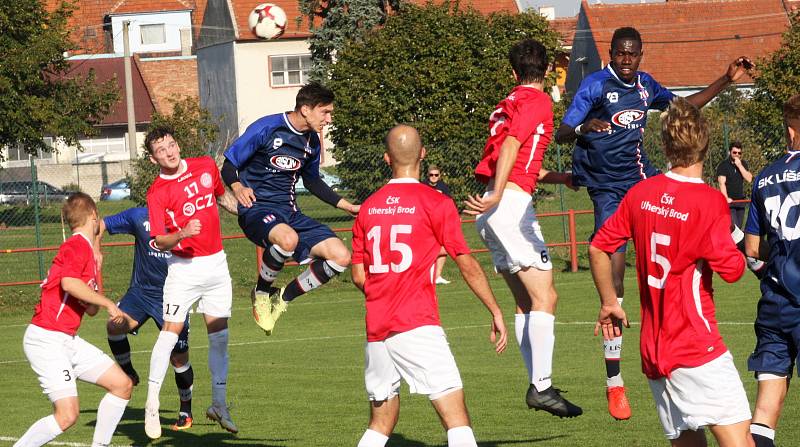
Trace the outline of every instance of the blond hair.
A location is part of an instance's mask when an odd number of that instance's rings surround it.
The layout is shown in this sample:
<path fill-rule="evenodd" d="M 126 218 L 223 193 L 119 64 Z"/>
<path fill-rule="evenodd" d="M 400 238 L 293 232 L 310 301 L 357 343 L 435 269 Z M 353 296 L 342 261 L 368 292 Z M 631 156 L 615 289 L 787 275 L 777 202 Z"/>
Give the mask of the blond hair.
<path fill-rule="evenodd" d="M 97 216 L 97 208 L 95 202 L 89 195 L 82 192 L 77 192 L 70 195 L 62 207 L 62 215 L 64 219 L 68 224 L 72 231 L 86 223 L 93 213 Z"/>
<path fill-rule="evenodd" d="M 662 114 L 661 131 L 666 156 L 673 167 L 687 167 L 704 160 L 708 150 L 709 140 L 709 127 L 707 121 L 699 109 L 683 98 L 677 97 L 672 101 L 668 110 Z"/>

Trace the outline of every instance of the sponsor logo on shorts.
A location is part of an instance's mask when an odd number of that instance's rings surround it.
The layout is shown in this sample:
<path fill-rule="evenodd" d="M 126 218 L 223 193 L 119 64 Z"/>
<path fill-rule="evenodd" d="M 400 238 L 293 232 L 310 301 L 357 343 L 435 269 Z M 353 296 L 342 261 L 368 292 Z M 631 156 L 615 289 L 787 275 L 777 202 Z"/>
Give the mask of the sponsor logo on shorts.
<path fill-rule="evenodd" d="M 298 170 L 301 166 L 301 162 L 296 158 L 290 156 L 284 155 L 275 155 L 270 158 L 270 163 L 275 167 L 281 170 L 286 171 L 293 171 Z"/>
<path fill-rule="evenodd" d="M 272 214 L 268 214 L 263 218 L 263 222 L 266 224 L 268 224 L 276 220 L 276 217 Z"/>
<path fill-rule="evenodd" d="M 627 128 L 637 128 L 642 126 L 637 122 L 643 119 L 645 115 L 644 111 L 633 109 L 627 109 L 616 113 L 612 117 L 612 122 L 616 125 L 620 127 Z"/>
<path fill-rule="evenodd" d="M 188 202 L 183 205 L 183 212 L 184 216 L 189 217 L 194 215 L 196 211 L 196 208 L 194 204 Z"/>
<path fill-rule="evenodd" d="M 209 188 L 211 187 L 213 182 L 210 174 L 206 172 L 201 175 L 201 183 L 203 187 Z"/>

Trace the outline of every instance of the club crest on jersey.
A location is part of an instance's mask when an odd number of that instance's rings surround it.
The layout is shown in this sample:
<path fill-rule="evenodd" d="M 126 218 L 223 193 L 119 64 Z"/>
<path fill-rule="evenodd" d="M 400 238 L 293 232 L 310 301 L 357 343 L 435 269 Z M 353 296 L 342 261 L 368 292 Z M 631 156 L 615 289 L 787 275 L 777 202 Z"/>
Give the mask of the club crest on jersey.
<path fill-rule="evenodd" d="M 183 205 L 183 215 L 187 217 L 190 217 L 194 215 L 196 211 L 196 206 L 192 203 L 188 202 Z"/>
<path fill-rule="evenodd" d="M 265 224 L 268 224 L 276 220 L 276 217 L 272 214 L 268 214 L 262 219 Z"/>
<path fill-rule="evenodd" d="M 636 122 L 642 120 L 646 114 L 643 111 L 634 109 L 627 109 L 621 111 L 614 114 L 611 119 L 614 124 L 620 127 L 627 128 L 637 128 L 641 126 L 641 124 L 637 125 Z"/>
<path fill-rule="evenodd" d="M 206 172 L 201 175 L 201 177 L 200 181 L 202 185 L 203 186 L 207 188 L 211 187 L 213 182 L 210 174 Z"/>
<path fill-rule="evenodd" d="M 299 169 L 302 163 L 296 158 L 286 155 L 275 155 L 270 158 L 270 163 L 275 167 L 281 170 L 286 171 L 294 171 Z"/>

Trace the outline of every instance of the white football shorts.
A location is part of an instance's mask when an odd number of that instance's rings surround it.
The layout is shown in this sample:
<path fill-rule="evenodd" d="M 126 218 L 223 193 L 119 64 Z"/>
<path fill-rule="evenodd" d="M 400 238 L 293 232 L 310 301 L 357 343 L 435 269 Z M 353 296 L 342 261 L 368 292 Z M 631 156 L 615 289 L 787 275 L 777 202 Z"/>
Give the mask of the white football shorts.
<path fill-rule="evenodd" d="M 488 212 L 478 216 L 476 220 L 477 230 L 491 254 L 496 271 L 508 271 L 513 274 L 524 268 L 533 267 L 542 271 L 552 270 L 552 265 L 532 203 L 532 197 L 524 192 L 509 189 L 505 189 L 503 196 L 497 206 Z"/>
<path fill-rule="evenodd" d="M 670 378 L 663 378 L 648 381 L 656 404 L 657 411 L 667 439 L 677 439 L 684 430 L 696 430 L 707 425 L 730 425 L 751 419 L 750 408 L 744 388 L 729 351 L 721 356 L 703 365 L 692 368 L 679 368 L 673 371 Z"/>
<path fill-rule="evenodd" d="M 23 340 L 23 350 L 33 370 L 36 374 L 43 391 L 52 402 L 68 397 L 78 396 L 76 379 L 90 383 L 95 383 L 115 363 L 110 357 L 98 348 L 87 342 L 78 336 L 71 336 L 65 333 L 45 329 L 32 324 L 27 327 Z"/>
<path fill-rule="evenodd" d="M 213 317 L 226 318 L 231 317 L 232 297 L 232 284 L 224 250 L 212 255 L 189 258 L 174 256 L 168 259 L 168 272 L 164 287 L 163 317 L 165 321 L 176 322 L 184 322 L 191 307 L 194 303 L 199 301 L 197 312 Z"/>
<path fill-rule="evenodd" d="M 365 350 L 365 383 L 369 401 L 384 401 L 399 394 L 401 378 L 407 382 L 411 393 L 426 394 L 432 400 L 463 387 L 459 372 L 444 332 L 440 326 L 429 325 L 416 328 L 406 332 L 395 334 L 380 342 L 367 342 Z"/>

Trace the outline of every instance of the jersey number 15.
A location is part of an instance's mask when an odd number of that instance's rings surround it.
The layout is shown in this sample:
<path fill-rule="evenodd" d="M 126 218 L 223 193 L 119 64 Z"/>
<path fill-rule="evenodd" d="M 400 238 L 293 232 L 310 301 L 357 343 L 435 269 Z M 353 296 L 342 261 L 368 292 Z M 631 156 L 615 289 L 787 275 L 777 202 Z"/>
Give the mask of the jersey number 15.
<path fill-rule="evenodd" d="M 413 253 L 409 245 L 397 240 L 398 235 L 411 234 L 412 230 L 412 225 L 401 225 L 391 225 L 389 233 L 389 250 L 400 253 L 401 258 L 399 263 L 383 264 L 381 254 L 381 246 L 382 226 L 378 225 L 371 228 L 367 233 L 367 238 L 373 242 L 372 249 L 372 258 L 373 262 L 369 267 L 369 272 L 374 274 L 383 273 L 387 273 L 391 270 L 392 272 L 399 273 L 406 271 L 411 265 L 413 258 Z"/>

